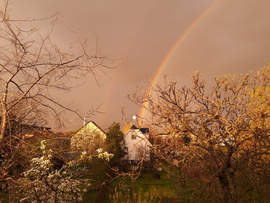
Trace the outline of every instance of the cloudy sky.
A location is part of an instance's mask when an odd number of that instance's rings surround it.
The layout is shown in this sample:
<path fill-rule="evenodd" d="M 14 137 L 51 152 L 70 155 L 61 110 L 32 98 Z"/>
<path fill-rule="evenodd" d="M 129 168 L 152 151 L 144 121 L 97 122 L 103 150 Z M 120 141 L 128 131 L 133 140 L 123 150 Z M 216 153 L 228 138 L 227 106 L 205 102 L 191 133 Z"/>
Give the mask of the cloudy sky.
<path fill-rule="evenodd" d="M 36 18 L 48 16 L 59 12 L 57 24 L 58 28 L 54 34 L 56 41 L 60 44 L 68 43 L 70 32 L 82 38 L 89 37 L 93 39 L 97 38 L 103 54 L 111 58 L 122 59 L 114 63 L 119 65 L 115 70 L 106 70 L 106 75 L 100 74 L 98 86 L 91 76 L 84 85 L 67 94 L 60 96 L 65 100 L 75 103 L 81 110 L 80 114 L 85 114 L 89 109 L 101 105 L 101 109 L 104 113 L 88 118 L 93 120 L 105 129 L 113 122 L 120 122 L 131 121 L 134 114 L 139 114 L 140 109 L 130 102 L 126 97 L 135 90 L 137 85 L 146 87 L 146 80 L 154 79 L 158 82 L 165 74 L 178 80 L 179 85 L 187 84 L 194 71 L 200 71 L 207 80 L 214 76 L 222 74 L 245 73 L 250 70 L 257 70 L 270 62 L 270 0 L 264 0 L 143 0 L 51 0 L 12 0 L 10 6 L 13 16 L 21 18 Z M 75 130 L 83 124 L 81 120 L 71 117 L 71 122 L 65 130 Z M 64 31 L 63 27 L 70 29 Z M 46 25 L 42 29 L 47 30 Z M 124 110 L 125 114 L 120 113 Z"/>

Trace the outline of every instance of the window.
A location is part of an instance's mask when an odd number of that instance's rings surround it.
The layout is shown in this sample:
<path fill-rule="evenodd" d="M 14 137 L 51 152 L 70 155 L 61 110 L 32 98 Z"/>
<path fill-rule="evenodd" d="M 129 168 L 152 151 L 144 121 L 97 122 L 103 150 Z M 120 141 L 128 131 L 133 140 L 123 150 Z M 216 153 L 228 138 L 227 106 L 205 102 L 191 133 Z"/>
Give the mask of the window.
<path fill-rule="evenodd" d="M 132 133 L 131 138 L 132 139 L 136 139 L 136 135 L 133 135 Z"/>

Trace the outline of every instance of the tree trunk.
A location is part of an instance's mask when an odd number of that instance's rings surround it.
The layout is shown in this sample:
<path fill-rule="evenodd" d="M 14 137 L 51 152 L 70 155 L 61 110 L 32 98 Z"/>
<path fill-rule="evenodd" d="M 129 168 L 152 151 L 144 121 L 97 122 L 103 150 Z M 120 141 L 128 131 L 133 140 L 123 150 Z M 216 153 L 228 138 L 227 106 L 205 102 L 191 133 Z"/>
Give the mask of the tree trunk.
<path fill-rule="evenodd" d="M 1 99 L 1 108 L 2 106 L 0 117 L 1 121 L 0 132 L 0 144 L 2 144 L 4 139 L 6 129 L 7 119 L 8 114 L 7 111 L 7 99 L 8 89 L 8 85 L 6 85 L 5 88 L 5 92 Z"/>
<path fill-rule="evenodd" d="M 0 136 L 0 144 L 3 142 L 5 133 L 7 118 L 7 114 L 6 109 L 4 106 L 2 109 L 1 119 L 0 117 L 1 121 Z"/>
<path fill-rule="evenodd" d="M 228 176 L 224 170 L 218 177 L 219 181 L 221 185 L 223 195 L 223 199 L 225 203 L 230 203 L 234 202 L 232 200 L 232 196 L 231 192 L 230 185 L 229 181 Z"/>

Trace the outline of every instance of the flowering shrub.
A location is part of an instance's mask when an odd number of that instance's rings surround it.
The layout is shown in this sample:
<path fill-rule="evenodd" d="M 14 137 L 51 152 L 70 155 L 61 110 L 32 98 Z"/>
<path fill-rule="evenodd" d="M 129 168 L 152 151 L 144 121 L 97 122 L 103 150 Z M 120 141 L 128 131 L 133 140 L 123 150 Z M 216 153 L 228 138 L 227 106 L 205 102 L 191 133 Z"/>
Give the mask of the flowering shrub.
<path fill-rule="evenodd" d="M 103 152 L 103 149 L 100 148 L 96 150 L 98 154 L 98 158 L 103 159 L 107 161 L 108 161 L 115 156 L 113 155 L 115 154 L 108 153 L 107 151 Z"/>
<path fill-rule="evenodd" d="M 82 200 L 82 196 L 87 190 L 90 185 L 88 181 L 79 179 L 76 176 L 78 168 L 76 166 L 77 162 L 70 162 L 68 165 L 64 166 L 59 170 L 53 170 L 51 160 L 52 156 L 52 150 L 46 150 L 46 142 L 42 140 L 40 148 L 42 152 L 42 156 L 39 158 L 33 158 L 31 161 L 31 168 L 24 173 L 24 180 L 22 185 L 20 188 L 20 193 L 24 196 L 20 198 L 20 202 L 42 202 L 46 203 L 57 202 L 61 203 L 74 202 L 78 202 Z"/>

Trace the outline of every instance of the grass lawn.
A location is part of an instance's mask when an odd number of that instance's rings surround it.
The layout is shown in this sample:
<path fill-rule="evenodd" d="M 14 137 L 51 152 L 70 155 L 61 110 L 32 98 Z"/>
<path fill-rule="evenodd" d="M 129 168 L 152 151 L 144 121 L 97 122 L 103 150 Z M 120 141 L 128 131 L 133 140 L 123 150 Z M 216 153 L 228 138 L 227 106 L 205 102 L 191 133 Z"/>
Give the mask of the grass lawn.
<path fill-rule="evenodd" d="M 118 195 L 118 202 L 123 202 L 126 200 L 131 199 L 132 190 L 136 198 L 145 201 L 140 202 L 159 202 L 158 200 L 164 199 L 169 200 L 177 200 L 177 194 L 174 189 L 174 186 L 168 177 L 166 171 L 161 171 L 157 172 L 148 170 L 150 171 L 142 171 L 140 175 L 133 183 L 129 176 L 121 177 L 114 180 L 110 183 L 109 190 L 107 195 L 106 202 L 113 202 L 112 200 L 114 199 L 112 196 L 118 187 L 117 193 Z M 117 202 L 116 199 L 114 202 Z M 155 174 L 159 174 L 158 176 Z"/>
<path fill-rule="evenodd" d="M 174 189 L 175 186 L 173 185 L 171 181 L 168 177 L 166 172 L 164 171 L 157 172 L 149 171 L 143 171 L 138 179 L 135 181 L 134 186 L 135 191 L 137 191 L 141 190 L 144 192 L 156 191 L 157 195 L 161 198 L 168 198 L 173 199 L 177 198 L 177 194 Z M 160 178 L 158 178 L 154 175 L 159 174 Z"/>

